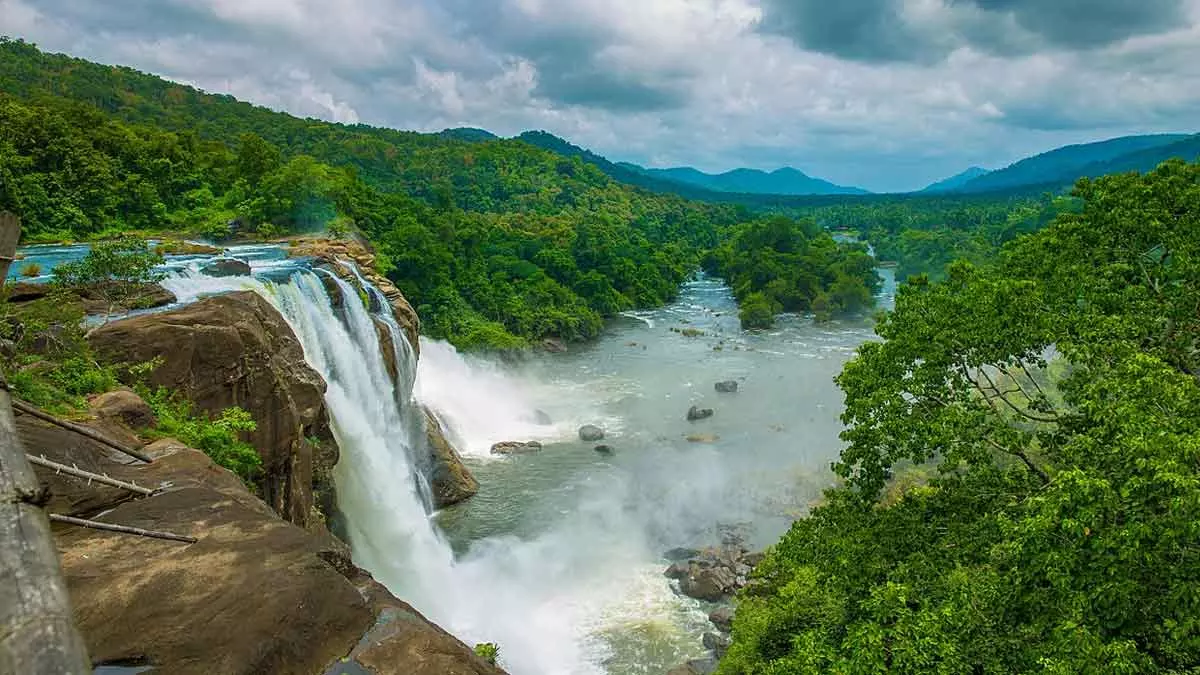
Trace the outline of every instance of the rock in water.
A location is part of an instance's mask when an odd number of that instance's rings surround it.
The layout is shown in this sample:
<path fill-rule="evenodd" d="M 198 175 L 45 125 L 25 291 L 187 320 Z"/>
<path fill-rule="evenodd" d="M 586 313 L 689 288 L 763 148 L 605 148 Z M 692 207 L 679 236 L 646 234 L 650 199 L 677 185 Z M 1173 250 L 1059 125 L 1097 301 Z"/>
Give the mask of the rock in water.
<path fill-rule="evenodd" d="M 705 648 L 711 650 L 715 658 L 719 659 L 723 657 L 730 645 L 730 640 L 728 636 L 713 632 L 707 632 L 702 637 L 702 643 Z"/>
<path fill-rule="evenodd" d="M 491 454 L 503 455 L 524 454 L 540 451 L 542 448 L 542 443 L 535 441 L 522 442 L 510 441 L 495 443 L 491 448 Z"/>
<path fill-rule="evenodd" d="M 553 424 L 553 419 L 544 411 L 540 409 L 535 409 L 533 412 L 533 419 L 536 424 L 544 426 L 548 426 Z"/>
<path fill-rule="evenodd" d="M 605 435 L 604 431 L 596 425 L 584 425 L 578 431 L 580 439 L 586 442 L 592 442 L 604 439 Z"/>
<path fill-rule="evenodd" d="M 722 393 L 736 393 L 739 386 L 737 381 L 731 380 L 724 381 L 715 383 L 714 387 L 717 392 Z"/>
<path fill-rule="evenodd" d="M 542 341 L 541 345 L 544 350 L 551 353 L 564 353 L 568 350 L 563 342 L 556 338 L 547 338 Z"/>
<path fill-rule="evenodd" d="M 709 614 L 708 618 L 718 630 L 727 633 L 731 632 L 735 611 L 732 607 L 724 606 L 715 609 Z"/>
<path fill-rule="evenodd" d="M 722 566 L 702 567 L 693 563 L 687 576 L 681 579 L 680 590 L 687 596 L 706 601 L 715 602 L 721 601 L 737 589 L 737 579 L 732 570 Z"/>
<path fill-rule="evenodd" d="M 710 408 L 700 408 L 697 406 L 692 406 L 688 411 L 686 416 L 688 421 L 696 421 L 706 419 L 711 417 L 714 415 L 714 411 Z"/>
<path fill-rule="evenodd" d="M 608 445 L 601 444 L 594 447 L 594 451 L 600 454 L 605 455 L 611 455 L 615 452 L 612 447 Z"/>
<path fill-rule="evenodd" d="M 243 276 L 247 276 L 251 274 L 251 266 L 247 263 L 239 259 L 231 258 L 223 258 L 213 260 L 205 264 L 201 269 L 207 275 L 215 277 Z"/>
<path fill-rule="evenodd" d="M 690 569 L 690 564 L 686 561 L 678 561 L 671 564 L 664 572 L 664 576 L 671 579 L 682 579 L 688 576 Z"/>
<path fill-rule="evenodd" d="M 697 549 L 679 547 L 681 548 L 674 548 L 664 552 L 663 556 L 665 559 L 673 562 L 684 561 L 697 557 L 701 555 L 701 551 Z"/>
<path fill-rule="evenodd" d="M 423 407 L 426 429 L 426 437 L 432 468 L 431 483 L 435 508 L 442 508 L 464 501 L 477 493 L 480 485 L 464 464 L 460 455 L 447 439 L 440 421 L 430 409 Z"/>
<path fill-rule="evenodd" d="M 691 434 L 686 437 L 686 440 L 691 443 L 704 443 L 709 444 L 714 443 L 719 440 L 720 436 L 713 434 Z"/>

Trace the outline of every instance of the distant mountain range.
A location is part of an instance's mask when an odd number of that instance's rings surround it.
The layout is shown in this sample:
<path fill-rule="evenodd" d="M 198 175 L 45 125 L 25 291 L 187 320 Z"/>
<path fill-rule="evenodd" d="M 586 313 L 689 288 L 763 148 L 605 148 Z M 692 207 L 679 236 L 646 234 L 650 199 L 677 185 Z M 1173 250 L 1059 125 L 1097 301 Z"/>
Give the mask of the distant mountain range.
<path fill-rule="evenodd" d="M 680 167 L 664 169 L 650 169 L 628 165 L 646 174 L 673 181 L 695 185 L 713 191 L 746 194 L 805 195 L 856 194 L 870 194 L 866 190 L 834 184 L 828 181 L 812 177 L 794 168 L 786 167 L 769 172 L 754 169 L 740 168 L 719 174 L 709 174 L 690 167 Z"/>
<path fill-rule="evenodd" d="M 1055 190 L 1072 184 L 1081 177 L 1096 177 L 1110 173 L 1134 171 L 1144 172 L 1152 169 L 1165 160 L 1176 157 L 1194 162 L 1200 155 L 1200 135 L 1160 134 L 1122 137 L 1094 143 L 1065 146 L 1021 160 L 1007 167 L 975 177 L 948 191 L 966 193 L 1002 192 L 1038 189 Z"/>
<path fill-rule="evenodd" d="M 590 151 L 571 144 L 563 139 L 542 130 L 522 133 L 518 138 L 530 144 L 568 156 L 577 156 L 595 165 L 614 179 L 655 190 L 675 192 L 687 197 L 698 198 L 712 197 L 711 193 L 722 193 L 772 195 L 810 195 L 869 194 L 863 189 L 842 186 L 820 179 L 811 177 L 798 170 L 788 167 L 769 172 L 743 168 L 716 175 L 705 173 L 690 167 L 681 167 L 665 169 L 653 169 L 626 162 L 615 163 Z"/>
<path fill-rule="evenodd" d="M 1123 137 L 1092 143 L 1065 146 L 1021 160 L 1007 167 L 995 170 L 973 167 L 914 192 L 913 196 L 997 193 L 1039 193 L 1065 190 L 1081 177 L 1096 177 L 1111 173 L 1150 170 L 1167 159 L 1179 157 L 1187 161 L 1200 161 L 1200 134 L 1156 134 Z M 808 175 L 794 168 L 786 167 L 770 172 L 741 168 L 718 174 L 709 174 L 690 167 L 654 169 L 627 162 L 615 162 L 545 131 L 529 131 L 516 136 L 519 140 L 568 157 L 576 157 L 595 166 L 615 180 L 653 191 L 677 194 L 686 198 L 714 202 L 729 202 L 753 204 L 786 204 L 797 198 L 830 199 L 842 196 L 852 197 L 873 194 L 860 188 L 840 185 Z M 500 137 L 481 129 L 456 127 L 439 133 L 444 136 L 470 142 L 486 142 Z"/>
<path fill-rule="evenodd" d="M 960 173 L 945 179 L 936 182 L 919 191 L 922 193 L 940 193 L 956 191 L 969 182 L 991 172 L 989 170 L 978 167 L 972 167 Z"/>

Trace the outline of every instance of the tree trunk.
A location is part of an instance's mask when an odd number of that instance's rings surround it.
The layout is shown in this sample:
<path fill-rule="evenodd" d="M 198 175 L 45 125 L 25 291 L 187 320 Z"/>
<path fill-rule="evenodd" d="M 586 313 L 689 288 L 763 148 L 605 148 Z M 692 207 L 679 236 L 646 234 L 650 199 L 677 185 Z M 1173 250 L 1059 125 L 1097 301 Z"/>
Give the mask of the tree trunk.
<path fill-rule="evenodd" d="M 39 481 L 26 459 L 16 431 L 6 382 L 0 371 L 0 673 L 87 675 L 92 671 L 83 640 L 75 626 L 57 552 L 54 545 L 46 515 L 41 507 L 44 500 Z M 0 286 L 6 277 L 19 235 L 19 222 L 12 214 L 0 214 Z"/>

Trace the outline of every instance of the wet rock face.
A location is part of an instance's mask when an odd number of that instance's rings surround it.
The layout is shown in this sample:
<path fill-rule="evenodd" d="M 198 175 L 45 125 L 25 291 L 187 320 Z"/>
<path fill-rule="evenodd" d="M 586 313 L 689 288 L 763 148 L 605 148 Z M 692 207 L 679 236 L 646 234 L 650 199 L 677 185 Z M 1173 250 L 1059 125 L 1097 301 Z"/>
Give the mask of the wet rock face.
<path fill-rule="evenodd" d="M 187 398 L 199 410 L 215 414 L 229 406 L 239 406 L 250 412 L 258 427 L 244 439 L 256 448 L 263 460 L 262 494 L 265 501 L 289 521 L 307 527 L 313 519 L 313 476 L 331 469 L 337 458 L 331 438 L 324 400 L 325 382 L 305 361 L 301 345 L 281 315 L 263 299 L 251 292 L 239 292 L 208 298 L 168 312 L 138 316 L 109 323 L 89 333 L 88 341 L 106 363 L 138 364 L 160 359 L 160 365 L 149 374 L 149 385 L 166 387 Z M 314 454 L 330 466 L 314 466 Z M 308 442 L 311 437 L 321 441 L 321 449 Z"/>
<path fill-rule="evenodd" d="M 443 508 L 464 501 L 477 493 L 480 485 L 464 464 L 460 455 L 447 439 L 440 421 L 434 413 L 427 408 L 423 408 L 424 419 L 426 427 L 426 437 L 431 458 L 432 475 L 431 480 L 435 508 Z"/>

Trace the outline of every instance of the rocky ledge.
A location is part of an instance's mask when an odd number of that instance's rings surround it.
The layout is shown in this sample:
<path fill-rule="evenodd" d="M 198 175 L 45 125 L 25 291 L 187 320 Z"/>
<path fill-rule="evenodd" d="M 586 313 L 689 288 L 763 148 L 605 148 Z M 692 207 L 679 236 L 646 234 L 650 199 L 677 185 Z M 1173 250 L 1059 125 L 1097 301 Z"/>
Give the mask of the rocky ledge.
<path fill-rule="evenodd" d="M 351 270 L 345 265 L 345 261 L 352 261 L 364 278 L 380 290 L 391 307 L 397 323 L 405 332 L 414 350 L 419 352 L 419 341 L 420 321 L 418 315 L 400 291 L 386 278 L 375 270 L 376 255 L 365 244 L 355 241 L 320 239 L 299 239 L 291 242 L 289 254 L 294 257 L 309 257 L 352 284 L 357 285 L 357 279 Z"/>
<path fill-rule="evenodd" d="M 77 622 L 95 663 L 151 667 L 150 672 L 180 674 L 299 674 L 356 672 L 377 675 L 503 675 L 501 670 L 483 661 L 469 648 L 398 599 L 351 562 L 347 547 L 329 535 L 311 533 L 281 519 L 229 472 L 213 464 L 206 455 L 170 439 L 159 440 L 142 449 L 155 460 L 149 464 L 131 464 L 127 457 L 74 433 L 21 414 L 15 421 L 28 453 L 157 490 L 148 498 L 37 468 L 53 512 L 192 537 L 195 544 L 63 526 L 54 529 Z M 128 391 L 97 398 L 89 425 L 117 440 L 137 440 L 126 418 L 143 420 L 148 408 Z"/>

